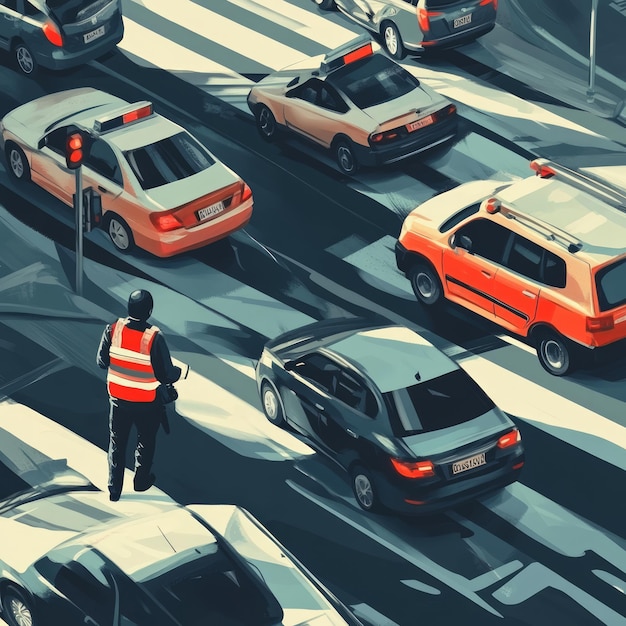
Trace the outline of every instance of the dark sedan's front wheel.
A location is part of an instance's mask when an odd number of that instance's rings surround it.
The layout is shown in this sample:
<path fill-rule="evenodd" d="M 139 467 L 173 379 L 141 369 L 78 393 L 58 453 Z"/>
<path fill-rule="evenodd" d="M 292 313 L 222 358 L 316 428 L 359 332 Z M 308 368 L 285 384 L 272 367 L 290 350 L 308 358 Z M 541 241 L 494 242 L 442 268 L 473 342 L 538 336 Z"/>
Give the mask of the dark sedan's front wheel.
<path fill-rule="evenodd" d="M 356 500 L 360 507 L 366 511 L 371 512 L 380 510 L 381 506 L 378 497 L 376 488 L 371 474 L 362 466 L 355 466 L 351 472 L 351 477 L 352 487 Z"/>
<path fill-rule="evenodd" d="M 285 423 L 284 413 L 278 393 L 273 384 L 266 380 L 263 382 L 261 390 L 261 397 L 264 414 L 271 423 L 277 426 L 282 427 Z"/>
<path fill-rule="evenodd" d="M 31 76 L 34 75 L 37 69 L 37 64 L 34 55 L 26 44 L 22 41 L 18 41 L 13 48 L 14 56 L 16 64 L 21 73 L 27 76 Z"/>
<path fill-rule="evenodd" d="M 34 618 L 30 604 L 26 597 L 25 593 L 13 585 L 9 585 L 2 594 L 2 605 L 3 613 L 5 618 L 11 626 L 35 626 L 37 623 Z"/>

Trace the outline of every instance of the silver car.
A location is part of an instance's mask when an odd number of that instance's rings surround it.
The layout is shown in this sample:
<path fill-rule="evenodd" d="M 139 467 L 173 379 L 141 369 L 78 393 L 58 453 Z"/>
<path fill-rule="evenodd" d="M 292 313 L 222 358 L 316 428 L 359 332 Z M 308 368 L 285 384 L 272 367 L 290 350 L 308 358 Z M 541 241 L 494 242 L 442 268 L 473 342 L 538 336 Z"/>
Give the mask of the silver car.
<path fill-rule="evenodd" d="M 38 66 L 56 70 L 70 68 L 87 62 L 112 50 L 123 37 L 124 29 L 121 10 L 121 0 L 0 0 L 0 48 L 10 51 L 18 68 L 23 74 L 32 75 Z"/>
<path fill-rule="evenodd" d="M 495 24 L 498 0 L 313 0 L 321 9 L 328 10 L 336 8 L 353 20 L 373 32 L 379 34 L 388 53 L 396 59 L 402 59 L 407 53 L 420 54 L 432 49 L 456 46 L 481 36 L 492 30 Z"/>

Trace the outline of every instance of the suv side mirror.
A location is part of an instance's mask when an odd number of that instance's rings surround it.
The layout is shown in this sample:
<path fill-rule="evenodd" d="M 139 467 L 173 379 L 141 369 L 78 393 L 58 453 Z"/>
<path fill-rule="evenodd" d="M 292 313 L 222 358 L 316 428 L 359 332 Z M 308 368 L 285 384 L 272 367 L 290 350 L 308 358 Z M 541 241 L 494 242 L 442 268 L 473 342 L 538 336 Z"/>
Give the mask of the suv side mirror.
<path fill-rule="evenodd" d="M 455 242 L 456 246 L 465 249 L 468 253 L 472 253 L 472 240 L 466 235 L 462 235 L 456 239 L 455 237 Z"/>

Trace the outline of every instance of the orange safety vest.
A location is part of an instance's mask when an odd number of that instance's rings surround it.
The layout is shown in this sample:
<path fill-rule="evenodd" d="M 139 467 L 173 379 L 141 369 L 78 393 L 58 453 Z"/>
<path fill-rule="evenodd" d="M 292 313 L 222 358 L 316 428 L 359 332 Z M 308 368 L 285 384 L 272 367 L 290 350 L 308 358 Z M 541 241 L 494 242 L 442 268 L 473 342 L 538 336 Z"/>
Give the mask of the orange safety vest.
<path fill-rule="evenodd" d="M 113 398 L 135 402 L 151 402 L 155 400 L 157 388 L 160 384 L 155 375 L 151 362 L 150 353 L 152 344 L 156 335 L 159 331 L 159 327 L 153 326 L 142 332 L 127 327 L 128 319 L 119 318 L 112 326 L 112 338 L 109 352 L 110 360 L 107 377 L 107 387 L 109 394 Z"/>

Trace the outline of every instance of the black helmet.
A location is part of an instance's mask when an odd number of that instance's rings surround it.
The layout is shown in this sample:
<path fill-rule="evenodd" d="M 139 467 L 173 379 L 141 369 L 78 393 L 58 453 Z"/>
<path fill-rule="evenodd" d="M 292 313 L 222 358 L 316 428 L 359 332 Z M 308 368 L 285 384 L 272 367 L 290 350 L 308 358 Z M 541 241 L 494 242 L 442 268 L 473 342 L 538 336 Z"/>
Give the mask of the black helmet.
<path fill-rule="evenodd" d="M 129 297 L 128 304 L 128 316 L 134 319 L 145 322 L 151 315 L 153 307 L 153 298 L 149 291 L 141 289 L 132 292 Z"/>

